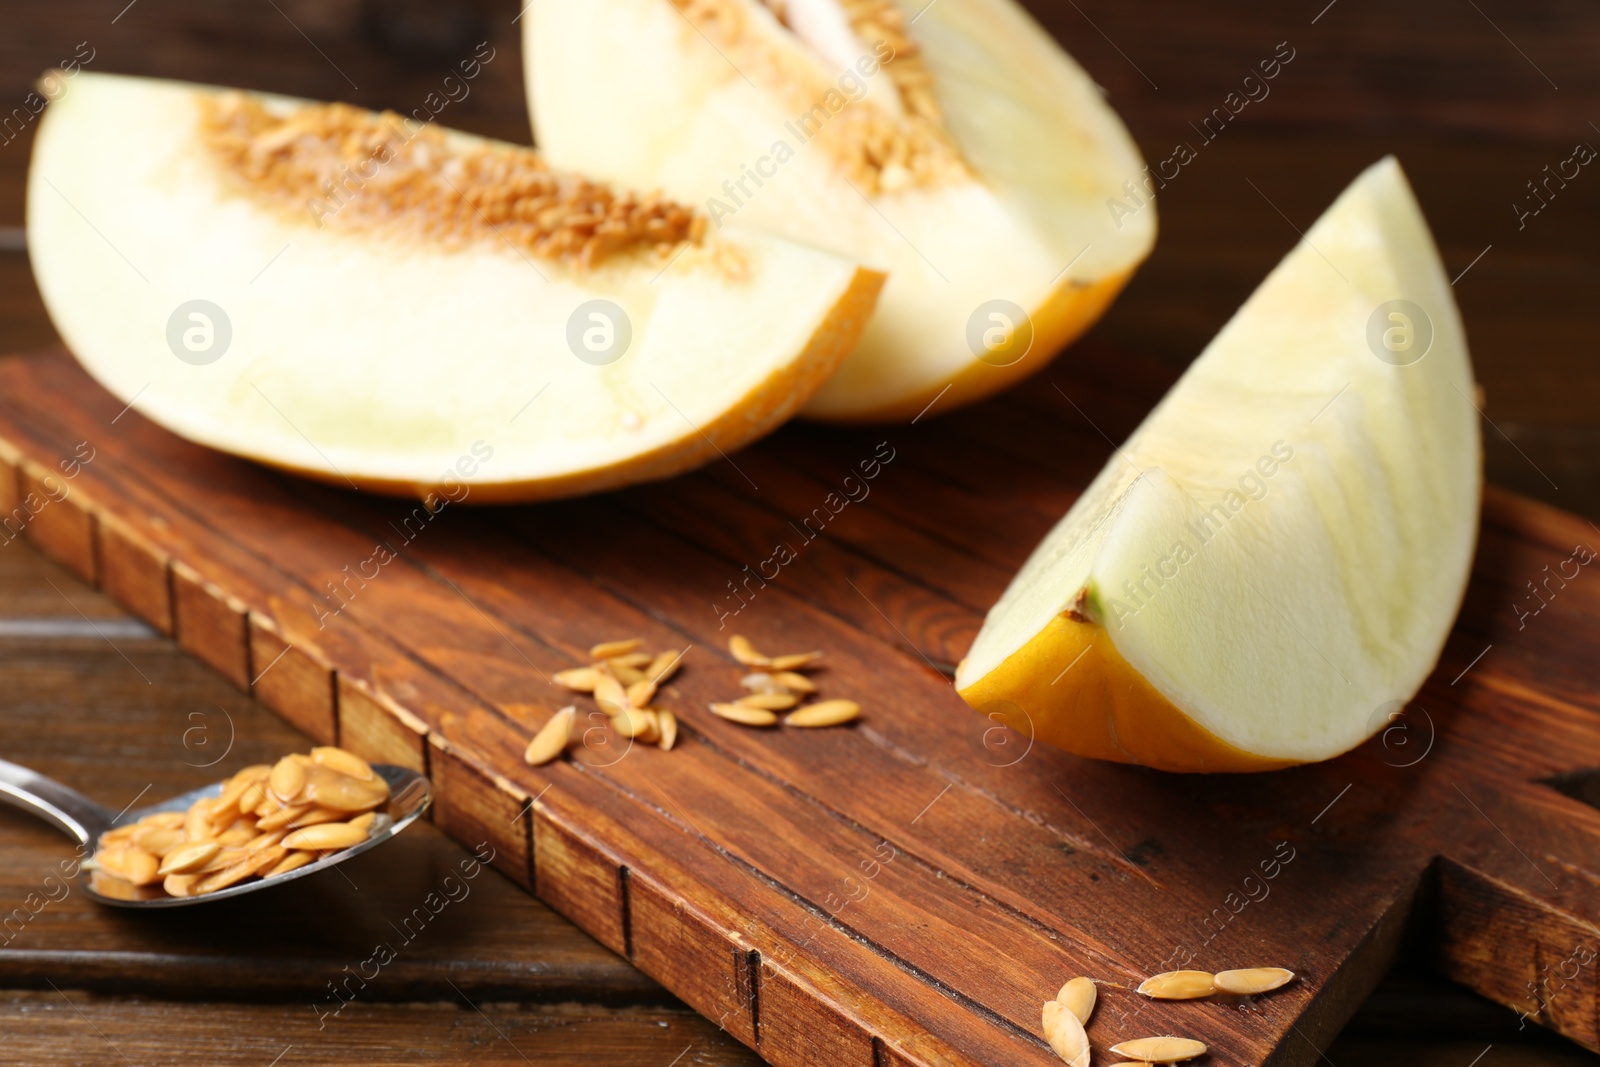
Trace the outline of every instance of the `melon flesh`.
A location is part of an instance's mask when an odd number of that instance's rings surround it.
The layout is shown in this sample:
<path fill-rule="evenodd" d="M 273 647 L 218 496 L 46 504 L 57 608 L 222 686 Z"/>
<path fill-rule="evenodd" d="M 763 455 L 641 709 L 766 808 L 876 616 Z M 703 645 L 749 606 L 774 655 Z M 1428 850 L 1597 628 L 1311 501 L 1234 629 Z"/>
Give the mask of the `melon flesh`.
<path fill-rule="evenodd" d="M 586 492 L 672 474 L 733 451 L 794 413 L 847 354 L 870 312 L 880 277 L 838 257 L 777 238 L 728 229 L 697 245 L 618 252 L 588 267 L 563 258 L 543 258 L 496 235 L 448 244 L 403 213 L 381 228 L 350 221 L 359 211 L 348 206 L 322 221 L 303 207 L 268 204 L 230 179 L 200 132 L 203 109 L 221 90 L 170 82 L 84 73 L 47 111 L 36 141 L 28 191 L 29 246 L 40 291 L 61 336 L 92 376 L 148 417 L 197 442 L 337 483 L 408 495 L 468 482 L 473 501 L 528 500 Z M 568 342 L 568 321 L 581 304 L 610 299 L 627 313 L 633 338 L 622 358 L 600 366 L 577 357 Z M 233 338 L 223 356 L 204 366 L 183 361 L 168 345 L 168 319 L 180 304 L 207 299 L 225 312 Z M 484 148 L 533 154 L 447 131 L 438 155 Z M 252 96 L 276 116 L 304 115 L 304 101 Z M 470 218 L 471 203 L 445 206 Z"/>
<path fill-rule="evenodd" d="M 1386 711 L 1413 697 L 1436 663 L 1463 596 L 1475 544 L 1482 464 L 1473 377 L 1459 315 L 1429 231 L 1398 164 L 1391 157 L 1371 167 L 1349 187 L 1247 301 L 1043 541 L 990 613 L 955 681 L 964 697 L 1073 752 L 1176 770 L 1245 770 L 1322 760 L 1346 751 L 1389 723 Z M 1431 325 L 1431 345 L 1420 360 L 1411 352 L 1379 358 L 1368 339 L 1375 310 L 1394 299 L 1413 301 Z M 1385 329 L 1408 324 L 1384 317 Z"/>
<path fill-rule="evenodd" d="M 814 242 L 889 274 L 880 305 L 857 350 L 806 407 L 808 417 L 852 421 L 914 418 L 937 396 L 937 414 L 980 399 L 1036 371 L 1099 317 L 1153 244 L 1156 213 L 1138 150 L 1091 80 L 1012 0 L 940 0 L 934 4 L 844 3 L 830 0 L 533 0 L 523 17 L 526 73 L 537 142 L 554 162 L 617 181 L 661 187 L 723 221 Z M 877 123 L 932 143 L 941 165 L 919 177 L 897 162 L 862 161 L 860 130 Z M 986 327 L 1027 329 L 1024 321 L 992 320 L 981 306 L 1007 300 L 1031 320 L 1032 343 L 973 349 L 969 327 L 975 314 Z M 895 75 L 922 84 L 938 120 L 907 128 L 908 98 Z M 1127 201 L 1126 185 L 1146 204 L 1131 216 L 1112 211 L 1109 200 Z M 878 11 L 852 23 L 843 9 Z"/>

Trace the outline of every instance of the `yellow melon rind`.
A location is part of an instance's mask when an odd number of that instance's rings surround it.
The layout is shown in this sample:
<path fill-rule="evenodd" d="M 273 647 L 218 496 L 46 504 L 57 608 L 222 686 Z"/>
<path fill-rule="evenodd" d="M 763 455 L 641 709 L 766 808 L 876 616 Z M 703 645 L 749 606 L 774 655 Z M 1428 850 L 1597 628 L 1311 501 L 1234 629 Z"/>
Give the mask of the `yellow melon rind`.
<path fill-rule="evenodd" d="M 1102 626 L 1064 612 L 993 670 L 958 693 L 970 706 L 986 714 L 999 714 L 1017 733 L 1081 756 L 1183 773 L 1260 772 L 1296 765 L 1297 761 L 1255 756 L 1220 739 L 1182 712 L 1125 661 Z"/>

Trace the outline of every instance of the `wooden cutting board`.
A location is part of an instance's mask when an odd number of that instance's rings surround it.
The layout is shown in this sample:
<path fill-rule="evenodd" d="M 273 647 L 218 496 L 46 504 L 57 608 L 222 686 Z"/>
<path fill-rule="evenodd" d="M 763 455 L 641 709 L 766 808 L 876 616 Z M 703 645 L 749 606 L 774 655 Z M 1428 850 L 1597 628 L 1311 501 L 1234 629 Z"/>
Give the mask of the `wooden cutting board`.
<path fill-rule="evenodd" d="M 948 675 L 1009 575 L 1170 380 L 1166 369 L 1082 345 L 1042 378 L 975 410 L 910 426 L 854 431 L 799 425 L 688 478 L 593 499 L 527 508 L 438 510 L 316 486 L 183 442 L 125 408 L 58 352 L 0 360 L 1 537 L 26 536 L 310 734 L 431 775 L 439 824 L 469 847 L 488 842 L 499 867 L 775 1064 L 1048 1064 L 1057 1062 L 1040 1037 L 1040 1006 L 1067 978 L 1084 973 L 1103 983 L 1090 1035 L 1102 1064 L 1119 1040 L 1172 1032 L 1204 1040 L 1214 1064 L 1312 1064 L 1410 935 L 1446 974 L 1596 1049 L 1600 816 L 1587 770 L 1600 766 L 1600 578 L 1578 563 L 1600 537 L 1587 521 L 1496 491 L 1488 495 L 1473 585 L 1440 667 L 1412 707 L 1362 749 L 1323 765 L 1258 776 L 1176 776 L 1073 758 L 994 727 L 955 697 Z M 572 759 L 533 770 L 519 759 L 529 736 L 571 696 L 548 681 L 598 641 L 627 636 L 692 651 L 659 702 L 684 724 L 674 751 L 631 745 L 595 726 Z M 753 731 L 712 717 L 706 703 L 736 695 L 741 671 L 725 650 L 732 632 L 772 651 L 825 650 L 824 694 L 860 699 L 867 713 L 850 729 Z M 1286 965 L 1302 977 L 1270 997 L 1153 1004 L 1131 990 L 1158 969 Z"/>

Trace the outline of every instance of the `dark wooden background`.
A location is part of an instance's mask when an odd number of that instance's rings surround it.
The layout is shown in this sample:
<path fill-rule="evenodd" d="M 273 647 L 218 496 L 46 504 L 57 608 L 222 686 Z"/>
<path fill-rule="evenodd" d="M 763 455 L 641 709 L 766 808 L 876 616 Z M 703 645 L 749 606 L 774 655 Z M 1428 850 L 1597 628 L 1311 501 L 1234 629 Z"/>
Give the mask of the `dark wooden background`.
<path fill-rule="evenodd" d="M 1600 378 L 1593 369 L 1600 314 L 1600 169 L 1588 166 L 1520 229 L 1513 203 L 1527 200 L 1527 183 L 1586 143 L 1600 147 L 1600 9 L 1590 0 L 1478 0 L 1231 2 L 1033 0 L 1031 8 L 1105 88 L 1151 161 L 1166 157 L 1253 67 L 1287 41 L 1296 58 L 1164 191 L 1159 247 L 1094 336 L 1181 366 L 1191 358 L 1356 171 L 1386 152 L 1398 153 L 1419 193 L 1453 277 L 1488 404 L 1485 439 L 1490 480 L 1587 516 L 1600 519 Z M 51 907 L 0 952 L 1 1060 L 24 1063 L 108 1060 L 267 1064 L 291 1044 L 283 1062 L 472 1062 L 745 1063 L 751 1054 L 491 871 L 447 927 L 327 1028 L 293 995 L 307 969 L 333 978 L 372 932 L 364 923 L 463 853 L 427 826 L 405 845 L 412 858 L 351 872 L 359 890 L 327 876 L 260 914 L 242 909 L 204 921 L 147 923 L 100 912 L 76 896 Z M 21 105 L 37 72 L 92 47 L 91 69 L 184 78 L 411 110 L 485 39 L 497 54 L 441 122 L 526 142 L 515 2 L 408 0 L 60 0 L 0 5 L 0 114 Z M 147 687 L 77 613 L 134 626 L 113 606 L 18 542 L 0 548 L 0 754 L 83 783 L 109 802 L 124 781 L 180 791 L 206 779 L 182 741 L 194 710 L 225 706 L 242 745 L 220 768 L 299 743 L 292 732 L 164 641 L 134 641 Z M 1511 1014 L 1408 970 L 1388 982 L 1328 1054 L 1330 1063 L 1420 1063 L 1461 1067 L 1598 1061 L 1562 1043 L 1518 1030 Z M 0 351 L 33 349 L 54 340 L 31 280 L 20 235 L 30 129 L 0 145 Z M 61 846 L 47 831 L 0 812 L 0 905 L 20 904 Z"/>

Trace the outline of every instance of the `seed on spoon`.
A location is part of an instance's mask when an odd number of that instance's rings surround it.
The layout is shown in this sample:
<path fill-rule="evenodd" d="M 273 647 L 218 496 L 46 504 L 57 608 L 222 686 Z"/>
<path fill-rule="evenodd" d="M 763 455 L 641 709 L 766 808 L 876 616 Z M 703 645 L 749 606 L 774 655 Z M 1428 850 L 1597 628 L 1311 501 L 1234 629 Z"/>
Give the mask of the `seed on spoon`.
<path fill-rule="evenodd" d="M 162 861 L 157 873 L 164 877 L 175 874 L 185 874 L 198 870 L 206 864 L 222 849 L 217 842 L 201 842 L 192 845 L 188 845 L 175 850 Z"/>
<path fill-rule="evenodd" d="M 321 746 L 312 749 L 311 757 L 314 762 L 333 771 L 359 781 L 373 781 L 376 777 L 375 773 L 367 762 L 344 749 L 332 746 Z"/>
<path fill-rule="evenodd" d="M 344 823 L 325 823 L 296 830 L 284 837 L 281 844 L 285 849 L 310 850 L 345 849 L 367 840 L 367 831 Z"/>
<path fill-rule="evenodd" d="M 268 781 L 270 790 L 277 798 L 285 802 L 293 802 L 304 786 L 306 781 L 305 768 L 291 757 L 286 756 L 273 766 Z"/>

